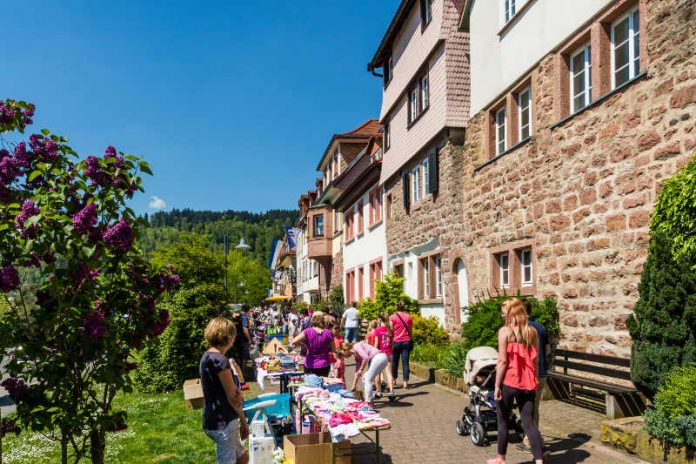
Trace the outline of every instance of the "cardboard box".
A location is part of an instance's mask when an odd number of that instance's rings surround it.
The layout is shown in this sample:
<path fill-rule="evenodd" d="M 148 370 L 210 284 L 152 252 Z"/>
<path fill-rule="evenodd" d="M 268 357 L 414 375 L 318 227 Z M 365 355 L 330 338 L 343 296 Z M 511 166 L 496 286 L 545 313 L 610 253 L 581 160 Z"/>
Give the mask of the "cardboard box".
<path fill-rule="evenodd" d="M 183 385 L 183 389 L 185 404 L 186 409 L 192 410 L 193 409 L 199 409 L 203 407 L 204 396 L 200 379 L 190 379 L 185 381 Z"/>
<path fill-rule="evenodd" d="M 284 438 L 284 447 L 285 459 L 291 464 L 324 464 L 331 463 L 332 445 L 330 432 L 322 432 L 302 435 L 286 435 Z M 336 464 L 351 464 L 351 454 L 350 456 L 351 445 L 350 441 L 345 441 L 335 444 L 336 450 Z"/>

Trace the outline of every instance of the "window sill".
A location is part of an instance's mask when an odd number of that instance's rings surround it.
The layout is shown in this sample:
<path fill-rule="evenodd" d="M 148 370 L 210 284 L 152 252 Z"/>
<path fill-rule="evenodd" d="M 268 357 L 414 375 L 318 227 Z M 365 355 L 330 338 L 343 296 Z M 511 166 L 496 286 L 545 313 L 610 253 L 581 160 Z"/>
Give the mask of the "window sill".
<path fill-rule="evenodd" d="M 353 238 L 347 239 L 344 243 L 344 245 L 348 245 L 355 241 L 355 240 L 354 236 Z"/>
<path fill-rule="evenodd" d="M 524 140 L 509 148 L 500 154 L 480 164 L 474 168 L 475 172 L 480 170 L 485 167 L 495 162 L 501 158 L 515 151 L 530 142 L 534 138 L 534 134 L 528 138 Z"/>
<path fill-rule="evenodd" d="M 356 239 L 362 238 L 364 235 L 364 231 L 363 231 L 359 233 L 358 233 L 356 237 Z"/>
<path fill-rule="evenodd" d="M 647 76 L 647 72 L 643 71 L 632 79 L 599 97 L 599 98 L 583 108 L 563 118 L 550 126 L 552 130 L 563 125 L 568 121 L 600 104 L 614 95 L 622 92 L 627 88 L 631 86 L 635 83 L 642 80 Z"/>
<path fill-rule="evenodd" d="M 380 220 L 368 226 L 368 230 L 371 231 L 379 226 L 383 223 L 383 220 L 381 218 Z"/>
<path fill-rule="evenodd" d="M 532 4 L 536 1 L 534 0 L 528 0 L 502 27 L 497 34 L 501 39 L 504 34 L 506 34 L 508 30 L 512 28 L 513 26 L 530 6 Z"/>
<path fill-rule="evenodd" d="M 492 284 L 490 290 L 491 294 L 496 295 L 519 296 L 532 296 L 536 294 L 536 287 L 535 285 L 524 287 L 514 287 L 500 288 Z"/>
<path fill-rule="evenodd" d="M 443 304 L 443 300 L 440 296 L 440 298 L 426 298 L 418 299 L 418 305 L 422 305 Z"/>
<path fill-rule="evenodd" d="M 413 120 L 409 122 L 407 126 L 407 130 L 410 130 L 418 121 L 422 119 L 425 113 L 426 114 L 430 107 L 431 106 L 429 106 L 422 111 L 421 111 L 419 115 Z"/>

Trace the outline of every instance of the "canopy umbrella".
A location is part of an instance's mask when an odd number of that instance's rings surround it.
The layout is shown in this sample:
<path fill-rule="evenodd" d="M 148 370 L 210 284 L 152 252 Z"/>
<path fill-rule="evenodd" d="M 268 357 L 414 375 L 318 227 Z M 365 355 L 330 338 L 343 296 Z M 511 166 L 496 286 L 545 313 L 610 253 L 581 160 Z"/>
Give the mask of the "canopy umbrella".
<path fill-rule="evenodd" d="M 286 301 L 291 300 L 291 297 L 282 295 L 273 295 L 273 296 L 266 298 L 265 301 L 272 302 L 282 301 Z"/>

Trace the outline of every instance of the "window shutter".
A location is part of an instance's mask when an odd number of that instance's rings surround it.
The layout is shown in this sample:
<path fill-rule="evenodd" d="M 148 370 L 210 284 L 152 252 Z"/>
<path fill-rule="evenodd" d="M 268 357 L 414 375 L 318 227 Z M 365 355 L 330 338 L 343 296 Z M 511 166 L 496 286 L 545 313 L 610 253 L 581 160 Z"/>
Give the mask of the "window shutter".
<path fill-rule="evenodd" d="M 429 189 L 429 193 L 436 193 L 438 190 L 438 160 L 437 151 L 435 150 L 428 155 L 428 163 Z"/>
<path fill-rule="evenodd" d="M 404 209 L 408 212 L 410 208 L 410 189 L 409 174 L 407 169 L 402 170 L 402 181 L 403 199 Z"/>

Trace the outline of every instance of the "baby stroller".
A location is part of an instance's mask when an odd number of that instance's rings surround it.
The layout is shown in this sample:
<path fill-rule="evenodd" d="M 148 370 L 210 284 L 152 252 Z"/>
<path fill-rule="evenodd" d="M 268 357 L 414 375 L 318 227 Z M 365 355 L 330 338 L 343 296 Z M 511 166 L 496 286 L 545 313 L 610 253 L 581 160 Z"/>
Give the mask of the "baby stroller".
<path fill-rule="evenodd" d="M 464 380 L 468 387 L 470 400 L 470 404 L 465 408 L 461 419 L 456 421 L 456 432 L 462 436 L 469 435 L 474 445 L 483 446 L 488 443 L 488 432 L 497 431 L 497 422 L 496 403 L 494 396 L 496 368 L 498 354 L 496 349 L 484 346 L 473 348 L 467 353 L 464 370 Z M 522 437 L 523 430 L 517 416 L 513 413 L 510 418 L 509 429 L 516 431 L 519 437 Z"/>

